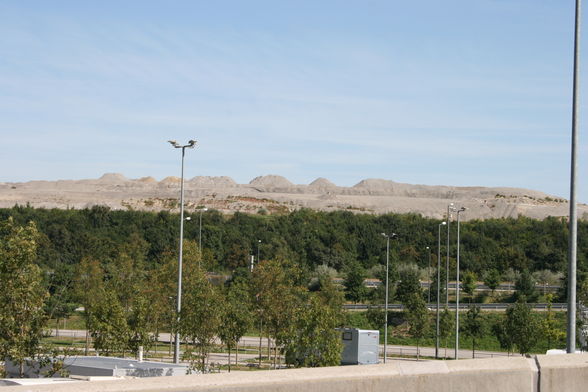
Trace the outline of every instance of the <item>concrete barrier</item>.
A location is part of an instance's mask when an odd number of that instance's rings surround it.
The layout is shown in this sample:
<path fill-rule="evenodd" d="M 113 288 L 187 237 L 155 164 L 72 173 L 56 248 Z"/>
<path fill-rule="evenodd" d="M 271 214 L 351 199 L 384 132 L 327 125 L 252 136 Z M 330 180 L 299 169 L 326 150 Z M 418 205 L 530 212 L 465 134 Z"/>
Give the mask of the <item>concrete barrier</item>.
<path fill-rule="evenodd" d="M 79 384 L 66 385 L 3 387 L 1 392 L 24 391 L 64 391 L 144 392 L 159 391 L 181 392 L 198 391 L 241 392 L 264 392 L 268 391 L 289 392 L 345 392 L 349 391 L 376 392 L 392 391 L 431 392 L 549 392 L 553 391 L 576 392 L 588 390 L 588 355 L 560 355 L 556 356 L 541 356 L 537 359 L 520 357 L 451 361 L 391 361 L 387 364 L 306 369 L 294 369 L 257 372 L 243 372 L 171 377 L 160 377 L 114 381 L 87 382 L 81 389 Z"/>
<path fill-rule="evenodd" d="M 537 361 L 540 377 L 540 392 L 565 392 L 588 391 L 588 354 L 563 354 L 561 355 L 543 355 L 537 356 Z"/>

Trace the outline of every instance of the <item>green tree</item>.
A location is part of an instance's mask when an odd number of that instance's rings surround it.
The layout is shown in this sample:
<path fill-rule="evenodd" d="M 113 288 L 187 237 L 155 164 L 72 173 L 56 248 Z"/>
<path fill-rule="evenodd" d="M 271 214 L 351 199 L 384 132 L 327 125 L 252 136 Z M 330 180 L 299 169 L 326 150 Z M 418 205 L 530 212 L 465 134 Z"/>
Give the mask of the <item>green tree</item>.
<path fill-rule="evenodd" d="M 429 323 L 430 316 L 424 299 L 420 292 L 414 293 L 406 299 L 405 305 L 407 314 L 407 320 L 409 327 L 409 334 L 416 339 L 417 345 L 417 360 L 419 360 L 420 348 L 419 350 L 420 340 L 427 335 L 430 326 Z"/>
<path fill-rule="evenodd" d="M 535 281 L 532 275 L 528 270 L 524 270 L 519 276 L 515 284 L 516 294 L 516 298 L 519 300 L 530 301 L 534 301 L 537 297 L 537 292 L 536 288 Z"/>
<path fill-rule="evenodd" d="M 522 302 L 518 302 L 508 307 L 502 330 L 507 336 L 506 341 L 517 347 L 519 353 L 526 354 L 530 352 L 537 343 L 539 337 L 537 332 L 540 331 L 540 326 L 533 314 L 529 304 Z"/>
<path fill-rule="evenodd" d="M 230 373 L 231 367 L 231 350 L 236 347 L 239 341 L 253 325 L 253 304 L 249 292 L 249 287 L 246 281 L 242 280 L 232 282 L 225 290 L 223 301 L 223 305 L 220 322 L 218 336 L 228 349 L 228 368 Z M 234 362 L 237 363 L 237 357 Z"/>
<path fill-rule="evenodd" d="M 92 294 L 93 298 L 88 309 L 87 328 L 94 341 L 94 348 L 98 351 L 106 355 L 117 352 L 122 352 L 127 348 L 129 332 L 123 307 L 119 301 L 114 291 L 107 289 L 103 289 Z"/>
<path fill-rule="evenodd" d="M 207 361 L 209 353 L 213 345 L 221 323 L 221 314 L 222 304 L 217 290 L 208 280 L 204 271 L 199 266 L 189 265 L 184 276 L 184 291 L 180 316 L 179 330 L 184 339 L 194 347 L 195 352 L 190 349 L 185 351 L 183 358 L 191 362 L 191 367 L 202 372 L 208 371 Z"/>
<path fill-rule="evenodd" d="M 477 286 L 477 279 L 475 273 L 474 273 L 470 271 L 466 271 L 463 276 L 463 279 L 461 284 L 465 293 L 469 295 L 469 296 L 470 303 L 474 302 L 472 301 L 475 290 Z"/>
<path fill-rule="evenodd" d="M 308 302 L 300 307 L 289 331 L 290 335 L 284 347 L 286 362 L 297 367 L 311 367 L 336 366 L 340 364 L 341 358 L 342 344 L 340 340 L 340 334 L 335 329 L 339 324 L 341 310 L 332 308 L 318 294 L 310 293 Z"/>
<path fill-rule="evenodd" d="M 472 358 L 475 358 L 475 354 L 476 342 L 478 339 L 482 338 L 485 332 L 485 322 L 482 317 L 480 307 L 475 305 L 471 306 L 465 316 L 465 318 L 461 328 L 465 335 L 470 337 L 472 340 Z"/>
<path fill-rule="evenodd" d="M 154 330 L 154 314 L 147 297 L 144 293 L 138 293 L 134 299 L 132 308 L 127 313 L 128 339 L 127 346 L 136 356 L 142 346 L 146 352 L 150 349 L 156 338 L 152 333 Z"/>
<path fill-rule="evenodd" d="M 364 270 L 358 262 L 353 262 L 350 266 L 347 272 L 346 277 L 344 283 L 346 294 L 347 299 L 356 303 L 363 302 L 367 295 L 367 289 L 364 284 L 365 274 Z"/>
<path fill-rule="evenodd" d="M 451 335 L 454 329 L 455 324 L 454 320 L 454 316 L 446 306 L 440 316 L 439 325 L 439 334 L 440 338 L 444 341 L 445 352 L 444 357 L 447 357 L 447 351 L 448 339 Z"/>
<path fill-rule="evenodd" d="M 553 294 L 546 294 L 547 307 L 547 311 L 544 318 L 541 321 L 541 328 L 543 335 L 547 340 L 547 349 L 555 348 L 551 345 L 558 342 L 565 337 L 565 332 L 560 329 L 557 324 L 553 310 L 552 311 Z"/>
<path fill-rule="evenodd" d="M 422 295 L 422 289 L 420 283 L 420 272 L 416 264 L 407 264 L 400 268 L 399 269 L 399 273 L 400 281 L 397 288 L 396 293 L 401 302 L 406 303 L 410 301 L 414 295 Z"/>
<path fill-rule="evenodd" d="M 486 272 L 484 276 L 484 283 L 491 291 L 493 296 L 494 296 L 495 290 L 499 287 L 501 278 L 500 274 L 497 270 L 493 268 Z"/>
<path fill-rule="evenodd" d="M 21 377 L 24 371 L 23 364 L 27 357 L 34 357 L 39 351 L 45 317 L 43 306 L 47 293 L 42 284 L 41 269 L 34 264 L 37 253 L 37 242 L 39 235 L 35 224 L 31 222 L 24 227 L 16 225 L 13 218 L 0 223 L 0 287 L 0 351 L 0 358 L 7 358 L 20 365 Z"/>

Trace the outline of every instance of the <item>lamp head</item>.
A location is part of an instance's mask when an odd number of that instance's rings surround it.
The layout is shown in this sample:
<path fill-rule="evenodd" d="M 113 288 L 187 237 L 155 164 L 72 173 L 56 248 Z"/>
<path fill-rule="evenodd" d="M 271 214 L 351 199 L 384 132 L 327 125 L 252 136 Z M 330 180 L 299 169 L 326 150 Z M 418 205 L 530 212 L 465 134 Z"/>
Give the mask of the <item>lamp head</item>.
<path fill-rule="evenodd" d="M 447 224 L 446 221 L 443 221 L 443 223 L 442 221 L 440 225 L 446 225 Z"/>
<path fill-rule="evenodd" d="M 458 211 L 458 212 L 462 212 L 466 210 L 466 208 L 465 207 L 461 207 Z"/>
<path fill-rule="evenodd" d="M 193 148 L 196 145 L 197 141 L 195 140 L 189 140 L 188 145 L 189 148 Z"/>
<path fill-rule="evenodd" d="M 177 142 L 178 141 L 172 140 L 168 140 L 168 141 L 173 147 L 178 148 L 179 146 Z"/>
<path fill-rule="evenodd" d="M 189 216 L 185 218 L 186 221 L 190 221 L 191 220 L 191 216 L 190 218 Z"/>

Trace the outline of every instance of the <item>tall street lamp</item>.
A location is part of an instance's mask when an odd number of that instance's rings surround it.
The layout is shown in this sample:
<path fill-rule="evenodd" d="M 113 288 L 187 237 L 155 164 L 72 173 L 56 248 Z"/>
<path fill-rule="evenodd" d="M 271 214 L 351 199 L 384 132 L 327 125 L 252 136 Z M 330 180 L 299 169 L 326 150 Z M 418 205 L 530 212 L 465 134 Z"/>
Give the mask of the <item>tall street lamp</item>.
<path fill-rule="evenodd" d="M 180 337 L 179 330 L 178 330 L 180 318 L 182 290 L 182 271 L 183 249 L 183 236 L 184 214 L 184 164 L 185 148 L 194 148 L 197 142 L 195 140 L 191 140 L 185 145 L 180 145 L 174 139 L 167 142 L 169 142 L 173 147 L 182 151 L 181 158 L 181 180 L 180 203 L 180 234 L 179 245 L 178 268 L 178 278 L 176 319 L 177 325 L 175 334 L 174 363 L 179 365 Z"/>
<path fill-rule="evenodd" d="M 458 360 L 459 340 L 459 304 L 460 282 L 460 213 L 466 210 L 465 206 L 457 210 L 457 246 L 456 269 L 456 322 L 455 345 L 455 359 Z"/>
<path fill-rule="evenodd" d="M 437 271 L 437 295 L 436 318 L 436 339 L 435 354 L 435 358 L 438 359 L 439 344 L 440 326 L 440 270 L 441 264 L 440 266 L 441 252 L 441 227 L 447 224 L 444 220 L 438 226 L 438 240 Z"/>
<path fill-rule="evenodd" d="M 447 245 L 446 268 L 446 306 L 449 307 L 449 269 L 450 249 L 450 213 L 456 209 L 453 207 L 454 203 L 450 203 L 447 208 Z"/>
<path fill-rule="evenodd" d="M 260 261 L 260 244 L 263 242 L 259 239 L 258 238 L 257 245 L 257 261 L 258 265 Z"/>
<path fill-rule="evenodd" d="M 581 0 L 576 0 L 575 13 L 575 26 L 573 78 L 572 127 L 571 154 L 570 190 L 569 213 L 568 263 L 567 329 L 566 344 L 566 349 L 567 353 L 574 353 L 576 349 L 576 295 L 577 251 L 577 209 L 576 198 L 577 160 L 578 129 L 579 107 L 579 59 L 580 38 L 581 16 Z"/>
<path fill-rule="evenodd" d="M 386 262 L 386 268 L 385 291 L 385 318 L 384 341 L 384 363 L 386 363 L 387 353 L 387 343 L 388 321 L 388 311 L 389 289 L 389 259 L 390 243 L 390 239 L 397 237 L 397 234 L 393 233 L 390 234 L 382 233 L 380 234 L 385 237 L 387 241 Z"/>
<path fill-rule="evenodd" d="M 202 258 L 202 213 L 208 211 L 208 209 L 206 208 L 202 208 L 200 209 L 199 222 L 199 244 L 200 258 Z"/>
<path fill-rule="evenodd" d="M 428 278 L 429 282 L 428 293 L 428 301 L 427 303 L 429 304 L 431 300 L 431 288 L 432 284 L 431 273 L 431 254 L 430 247 L 427 246 L 426 249 L 428 252 Z"/>

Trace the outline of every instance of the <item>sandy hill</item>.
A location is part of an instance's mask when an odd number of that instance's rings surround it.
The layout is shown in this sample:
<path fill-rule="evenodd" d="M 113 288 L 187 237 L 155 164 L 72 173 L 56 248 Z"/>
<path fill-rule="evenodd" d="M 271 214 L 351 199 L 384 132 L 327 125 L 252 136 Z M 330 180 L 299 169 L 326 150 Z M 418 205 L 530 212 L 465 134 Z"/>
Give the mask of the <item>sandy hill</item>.
<path fill-rule="evenodd" d="M 568 203 L 563 199 L 533 190 L 501 187 L 460 187 L 404 184 L 384 179 L 365 179 L 351 187 L 341 187 L 324 178 L 318 178 L 307 185 L 296 185 L 280 175 L 265 175 L 253 179 L 247 184 L 238 184 L 232 178 L 225 176 L 212 177 L 198 176 L 185 181 L 185 202 L 188 211 L 204 206 L 228 213 L 239 211 L 253 213 L 283 213 L 302 208 L 308 208 L 326 211 L 343 210 L 360 213 L 380 214 L 389 212 L 400 213 L 416 213 L 424 216 L 442 219 L 449 203 L 466 207 L 467 211 L 462 215 L 465 220 L 525 216 L 541 219 L 550 216 L 568 216 Z M 107 173 L 98 179 L 88 180 L 33 181 L 22 183 L 0 183 L 0 207 L 11 207 L 17 204 L 29 204 L 35 207 L 54 208 L 84 208 L 96 205 L 106 205 L 113 209 L 160 210 L 176 211 L 180 185 L 180 178 L 171 176 L 158 181 L 152 177 L 130 179 L 119 173 Z M 588 206 L 579 205 L 579 217 L 588 219 Z"/>

